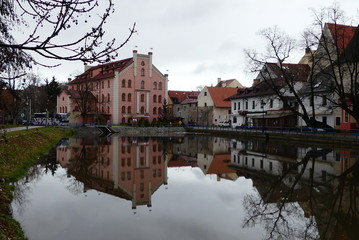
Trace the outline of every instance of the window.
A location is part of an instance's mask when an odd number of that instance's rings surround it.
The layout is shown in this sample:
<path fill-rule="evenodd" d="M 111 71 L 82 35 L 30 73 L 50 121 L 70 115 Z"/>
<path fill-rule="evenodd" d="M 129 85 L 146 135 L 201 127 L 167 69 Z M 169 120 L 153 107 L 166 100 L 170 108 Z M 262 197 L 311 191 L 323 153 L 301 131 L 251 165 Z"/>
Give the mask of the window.
<path fill-rule="evenodd" d="M 162 112 L 162 108 L 160 106 L 158 109 L 158 114 L 161 114 Z"/>
<path fill-rule="evenodd" d="M 336 125 L 340 125 L 341 121 L 341 118 L 340 117 L 336 117 Z"/>
<path fill-rule="evenodd" d="M 153 89 L 156 90 L 157 90 L 157 82 L 154 82 L 153 85 Z"/>
<path fill-rule="evenodd" d="M 160 94 L 158 97 L 158 102 L 161 103 L 162 102 L 162 98 Z"/>
<path fill-rule="evenodd" d="M 238 110 L 240 110 L 240 102 L 238 102 Z"/>
<path fill-rule="evenodd" d="M 327 105 L 327 97 L 328 96 L 324 95 L 322 97 L 322 105 L 325 106 Z"/>
<path fill-rule="evenodd" d="M 140 101 L 143 102 L 145 101 L 145 97 L 144 94 L 141 94 Z"/>
<path fill-rule="evenodd" d="M 127 113 L 131 113 L 132 111 L 131 110 L 131 106 L 128 106 L 127 109 Z"/>
<path fill-rule="evenodd" d="M 131 94 L 130 92 L 127 96 L 127 101 L 130 102 L 131 102 Z"/>
<path fill-rule="evenodd" d="M 204 92 L 204 96 L 207 96 L 207 92 Z"/>
<path fill-rule="evenodd" d="M 246 109 L 248 109 L 248 101 L 246 101 L 245 106 Z"/>
<path fill-rule="evenodd" d="M 110 113 L 110 107 L 108 105 L 107 109 L 107 113 Z"/>
<path fill-rule="evenodd" d="M 154 95 L 153 98 L 153 102 L 157 102 L 157 95 Z"/>
<path fill-rule="evenodd" d="M 205 101 L 204 106 L 207 107 L 207 103 Z"/>
<path fill-rule="evenodd" d="M 107 97 L 107 101 L 110 102 L 110 94 L 108 92 Z"/>
<path fill-rule="evenodd" d="M 273 108 L 273 99 L 270 99 L 270 108 Z"/>
<path fill-rule="evenodd" d="M 347 123 L 349 122 L 349 116 L 347 112 L 344 112 L 344 122 Z"/>
<path fill-rule="evenodd" d="M 124 92 L 122 95 L 122 101 L 126 101 L 126 94 Z"/>
<path fill-rule="evenodd" d="M 158 87 L 159 90 L 162 90 L 162 82 L 159 82 Z"/>
<path fill-rule="evenodd" d="M 238 103 L 234 102 L 234 108 L 233 106 L 234 110 L 236 110 L 237 106 L 237 104 Z"/>
<path fill-rule="evenodd" d="M 255 101 L 252 101 L 252 109 L 255 109 Z"/>
<path fill-rule="evenodd" d="M 155 106 L 153 109 L 153 114 L 157 114 L 157 108 Z"/>
<path fill-rule="evenodd" d="M 142 106 L 140 110 L 141 114 L 144 114 L 145 112 L 145 108 L 143 107 Z"/>
<path fill-rule="evenodd" d="M 327 124 L 327 117 L 325 116 L 322 117 L 322 122 L 325 124 Z"/>
<path fill-rule="evenodd" d="M 145 76 L 145 69 L 143 67 L 141 70 L 141 76 Z"/>
<path fill-rule="evenodd" d="M 122 81 L 122 88 L 125 88 L 126 86 L 126 80 L 124 78 Z"/>
<path fill-rule="evenodd" d="M 145 64 L 145 62 L 143 61 L 141 61 L 141 66 L 144 66 Z"/>
<path fill-rule="evenodd" d="M 141 81 L 141 84 L 140 88 L 143 89 L 145 88 L 145 82 L 143 81 Z"/>
<path fill-rule="evenodd" d="M 102 94 L 102 102 L 106 101 L 105 100 L 104 94 Z"/>
<path fill-rule="evenodd" d="M 237 123 L 237 117 L 233 117 L 233 123 Z"/>
<path fill-rule="evenodd" d="M 126 107 L 124 106 L 122 106 L 122 113 L 126 113 Z"/>
<path fill-rule="evenodd" d="M 128 88 L 131 88 L 132 87 L 132 83 L 131 80 L 128 80 Z"/>

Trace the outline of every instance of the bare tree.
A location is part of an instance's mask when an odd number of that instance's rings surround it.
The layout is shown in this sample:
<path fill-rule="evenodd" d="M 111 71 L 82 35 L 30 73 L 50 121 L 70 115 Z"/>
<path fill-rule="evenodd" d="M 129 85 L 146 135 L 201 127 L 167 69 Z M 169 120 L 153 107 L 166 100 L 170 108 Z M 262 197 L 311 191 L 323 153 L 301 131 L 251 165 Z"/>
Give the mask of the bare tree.
<path fill-rule="evenodd" d="M 313 11 L 315 15 L 315 20 L 312 26 L 305 31 L 303 35 L 303 44 L 301 45 L 281 31 L 276 27 L 265 29 L 259 33 L 268 42 L 265 54 L 259 54 L 255 51 L 246 49 L 245 53 L 249 60 L 251 71 L 256 72 L 272 89 L 285 104 L 289 101 L 285 97 L 288 92 L 294 97 L 297 103 L 294 107 L 287 104 L 294 114 L 301 117 L 309 127 L 331 128 L 328 124 L 316 120 L 316 110 L 314 104 L 306 105 L 304 100 L 309 98 L 311 103 L 325 92 L 329 94 L 330 108 L 334 108 L 339 107 L 355 118 L 359 122 L 359 86 L 358 79 L 359 73 L 358 56 L 359 48 L 358 29 L 355 27 L 350 27 L 338 24 L 344 19 L 344 15 L 337 6 L 322 9 L 318 12 Z M 296 88 L 297 77 L 295 72 L 287 67 L 291 57 L 297 53 L 297 48 L 306 48 L 306 63 L 310 68 L 304 88 Z M 279 75 L 285 86 L 278 86 L 277 81 Z M 315 47 L 317 50 L 310 50 Z"/>
<path fill-rule="evenodd" d="M 105 62 L 109 61 L 117 56 L 117 51 L 128 42 L 130 38 L 135 31 L 135 23 L 129 30 L 129 35 L 119 43 L 114 38 L 108 42 L 104 41 L 105 33 L 104 26 L 109 17 L 114 11 L 114 4 L 112 0 L 103 1 L 95 0 L 29 0 L 25 1 L 19 0 L 1 0 L 0 21 L 1 30 L 0 35 L 0 49 L 2 53 L 0 57 L 0 73 L 10 64 L 13 68 L 22 68 L 29 67 L 31 62 L 39 63 L 29 54 L 34 54 L 49 59 L 72 61 L 80 60 L 86 62 Z M 24 39 L 16 38 L 12 35 L 12 31 L 16 30 L 19 25 L 28 27 L 29 34 Z M 64 39 L 63 36 L 67 31 L 78 37 Z M 85 29 L 83 33 L 78 35 L 80 29 Z M 73 29 L 77 31 L 69 32 Z"/>

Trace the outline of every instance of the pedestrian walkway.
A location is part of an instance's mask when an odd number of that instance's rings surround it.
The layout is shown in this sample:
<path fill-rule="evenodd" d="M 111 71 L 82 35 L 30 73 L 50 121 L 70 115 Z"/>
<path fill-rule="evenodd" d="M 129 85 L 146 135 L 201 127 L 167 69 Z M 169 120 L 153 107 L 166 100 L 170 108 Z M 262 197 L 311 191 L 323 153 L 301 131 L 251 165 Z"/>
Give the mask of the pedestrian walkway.
<path fill-rule="evenodd" d="M 22 126 L 20 127 L 7 128 L 5 129 L 7 132 L 11 132 L 25 130 L 27 129 L 27 126 Z M 31 129 L 43 127 L 44 126 L 28 126 L 28 129 Z"/>

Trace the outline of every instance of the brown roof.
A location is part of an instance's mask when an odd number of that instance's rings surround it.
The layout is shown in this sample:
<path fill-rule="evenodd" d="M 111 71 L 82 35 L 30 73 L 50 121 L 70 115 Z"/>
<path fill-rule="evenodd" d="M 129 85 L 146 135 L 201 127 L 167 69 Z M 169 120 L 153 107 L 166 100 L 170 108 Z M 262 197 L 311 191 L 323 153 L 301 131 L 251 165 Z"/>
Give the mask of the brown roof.
<path fill-rule="evenodd" d="M 237 79 L 230 79 L 228 80 L 221 80 L 220 83 L 219 81 L 215 87 L 221 87 L 229 85 L 231 83 Z"/>
<path fill-rule="evenodd" d="M 82 74 L 77 76 L 74 80 L 69 83 L 69 85 L 74 84 L 80 83 L 86 81 L 90 81 L 102 79 L 107 78 L 114 77 L 114 75 L 115 71 L 119 72 L 123 70 L 133 63 L 133 58 L 128 58 L 126 59 L 125 59 L 100 65 L 91 67 L 83 73 Z M 100 71 L 97 75 L 93 76 L 90 74 L 95 70 L 97 70 L 100 69 Z"/>
<path fill-rule="evenodd" d="M 236 173 L 236 170 L 230 167 L 231 154 L 215 154 L 212 161 L 208 169 L 207 174 L 219 174 L 232 173 Z"/>
<path fill-rule="evenodd" d="M 221 108 L 221 107 L 225 108 L 229 108 L 231 107 L 231 103 L 229 101 L 225 101 L 225 99 L 226 99 L 233 95 L 237 93 L 238 88 L 232 88 L 214 87 L 207 87 L 209 93 L 214 103 L 214 106 L 217 107 Z"/>
<path fill-rule="evenodd" d="M 168 90 L 168 95 L 171 99 L 174 104 L 178 104 L 181 103 L 187 99 L 197 99 L 198 96 L 200 92 L 198 91 L 176 91 L 170 90 L 169 92 Z"/>
<path fill-rule="evenodd" d="M 354 36 L 356 31 L 357 31 L 357 27 L 344 25 L 328 23 L 328 27 L 332 35 L 332 36 L 337 43 L 336 43 L 339 49 L 339 50 L 341 54 L 345 48 L 346 50 L 346 48 L 351 40 L 352 40 Z"/>
<path fill-rule="evenodd" d="M 287 79 L 289 79 L 294 82 L 303 81 L 301 82 L 306 82 L 308 77 L 308 74 L 310 69 L 309 65 L 305 64 L 297 64 L 283 63 L 281 68 L 278 64 L 274 63 L 266 63 L 266 67 L 270 68 L 270 70 L 272 70 L 275 75 L 271 77 L 276 78 L 284 78 L 284 75 L 287 75 Z"/>

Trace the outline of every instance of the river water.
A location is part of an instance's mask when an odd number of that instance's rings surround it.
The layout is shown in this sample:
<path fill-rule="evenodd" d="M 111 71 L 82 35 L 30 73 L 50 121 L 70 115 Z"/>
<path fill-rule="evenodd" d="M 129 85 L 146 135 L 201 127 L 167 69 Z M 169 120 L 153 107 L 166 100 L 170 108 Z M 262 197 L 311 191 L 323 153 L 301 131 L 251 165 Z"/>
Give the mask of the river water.
<path fill-rule="evenodd" d="M 114 136 L 106 138 L 73 138 L 61 140 L 48 155 L 39 159 L 38 163 L 31 168 L 26 176 L 16 183 L 15 197 L 12 205 L 14 218 L 20 222 L 29 240 L 84 239 L 117 239 L 136 240 L 147 239 L 180 240 L 202 239 L 206 240 L 261 239 L 356 239 L 358 232 L 358 153 L 352 150 L 287 145 L 280 142 L 269 142 L 243 141 L 223 138 L 198 136 L 155 138 L 139 137 L 135 138 Z"/>

